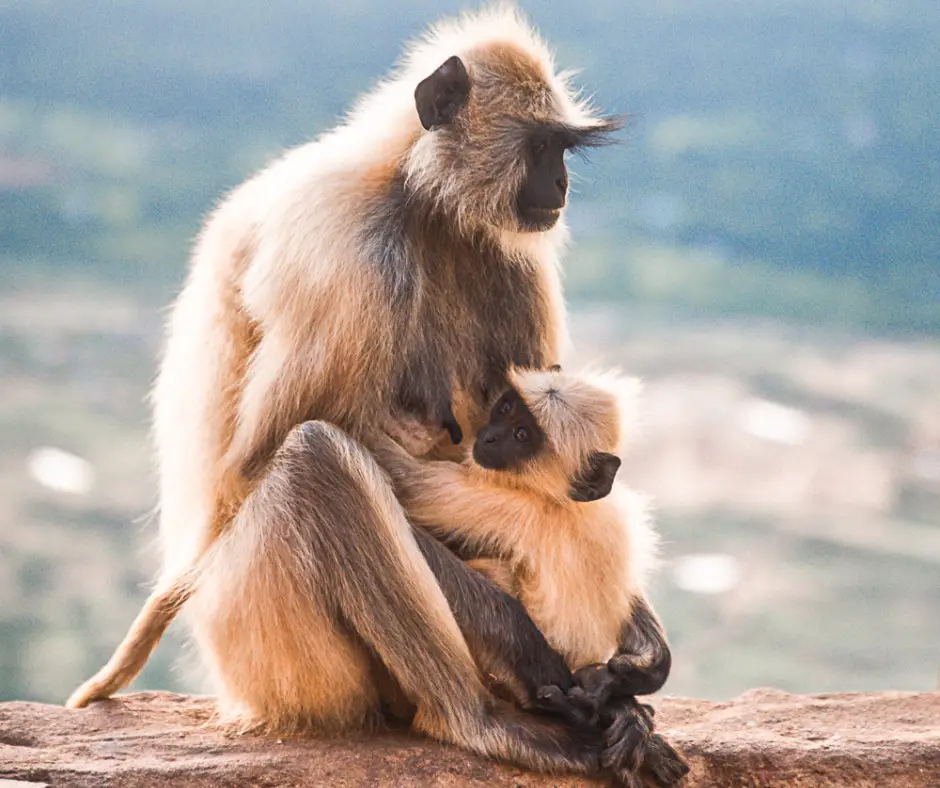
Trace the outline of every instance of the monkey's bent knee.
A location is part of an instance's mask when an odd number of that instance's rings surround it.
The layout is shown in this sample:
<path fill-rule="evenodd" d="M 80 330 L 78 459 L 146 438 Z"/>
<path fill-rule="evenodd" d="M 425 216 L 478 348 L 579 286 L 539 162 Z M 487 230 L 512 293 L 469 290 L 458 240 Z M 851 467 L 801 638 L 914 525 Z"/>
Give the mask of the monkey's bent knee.
<path fill-rule="evenodd" d="M 321 420 L 308 420 L 294 427 L 288 435 L 282 448 L 289 451 L 331 451 L 347 443 L 354 444 L 355 442 L 340 428 L 328 422 Z"/>
<path fill-rule="evenodd" d="M 293 428 L 278 451 L 277 459 L 282 467 L 303 468 L 321 470 L 326 466 L 338 467 L 342 469 L 351 470 L 362 464 L 374 464 L 372 456 L 364 446 L 346 432 L 332 423 L 321 420 L 308 420 Z"/>
<path fill-rule="evenodd" d="M 322 527 L 328 531 L 332 522 L 341 521 L 347 530 L 357 529 L 369 532 L 407 529 L 407 523 L 387 478 L 368 449 L 341 428 L 323 420 L 309 420 L 292 428 L 270 466 L 267 478 L 250 508 L 264 519 L 270 519 L 269 515 L 256 511 L 267 507 L 272 496 L 279 501 L 281 517 L 295 524 L 302 523 L 299 532 L 309 535 L 310 530 Z"/>

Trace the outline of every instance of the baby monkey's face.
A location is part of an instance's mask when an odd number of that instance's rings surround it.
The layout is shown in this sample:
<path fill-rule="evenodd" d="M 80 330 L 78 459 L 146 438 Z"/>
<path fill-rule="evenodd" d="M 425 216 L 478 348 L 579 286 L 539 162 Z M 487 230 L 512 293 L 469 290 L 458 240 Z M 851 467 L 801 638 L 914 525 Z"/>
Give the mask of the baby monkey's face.
<path fill-rule="evenodd" d="M 545 434 L 523 399 L 514 388 L 510 388 L 499 398 L 491 409 L 489 421 L 478 433 L 473 447 L 473 460 L 482 467 L 493 470 L 507 470 L 519 468 L 527 461 L 536 457 L 547 448 Z"/>

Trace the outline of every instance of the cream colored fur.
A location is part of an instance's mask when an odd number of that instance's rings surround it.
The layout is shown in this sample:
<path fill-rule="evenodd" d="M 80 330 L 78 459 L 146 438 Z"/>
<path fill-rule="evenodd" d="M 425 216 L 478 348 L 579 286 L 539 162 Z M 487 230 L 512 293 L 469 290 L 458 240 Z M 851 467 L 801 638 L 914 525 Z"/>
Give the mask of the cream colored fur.
<path fill-rule="evenodd" d="M 635 598 L 645 598 L 645 582 L 656 561 L 657 541 L 643 496 L 616 481 L 609 496 L 591 503 L 577 503 L 568 497 L 571 480 L 592 451 L 617 452 L 626 432 L 623 415 L 631 409 L 639 384 L 614 372 L 581 377 L 546 371 L 516 370 L 509 376 L 547 435 L 548 446 L 544 454 L 517 471 L 483 470 L 469 458 L 461 465 L 415 460 L 389 441 L 379 450 L 380 463 L 390 472 L 400 499 L 412 520 L 441 535 L 456 536 L 482 553 L 504 557 L 473 562 L 481 571 L 523 602 L 534 621 L 573 669 L 609 659 L 617 649 L 622 626 L 630 618 Z"/>
<path fill-rule="evenodd" d="M 452 55 L 461 55 L 470 70 L 505 67 L 535 73 L 540 96 L 530 115 L 591 124 L 591 108 L 571 94 L 564 75 L 556 75 L 550 52 L 515 11 L 502 7 L 441 24 L 410 49 L 400 68 L 360 102 L 343 124 L 312 142 L 293 149 L 228 195 L 206 222 L 195 247 L 186 284 L 169 315 L 167 343 L 153 392 L 153 435 L 159 484 L 159 536 L 163 562 L 155 593 L 110 664 L 68 700 L 75 708 L 111 694 L 131 681 L 176 611 L 190 596 L 188 617 L 200 654 L 218 693 L 221 716 L 237 728 L 334 729 L 368 724 L 377 711 L 377 691 L 369 677 L 365 650 L 342 632 L 316 592 L 318 582 L 354 592 L 355 577 L 311 577 L 311 562 L 291 547 L 306 536 L 281 514 L 292 502 L 275 500 L 280 479 L 264 472 L 273 455 L 296 442 L 294 429 L 311 418 L 337 426 L 344 436 L 327 440 L 328 451 L 357 456 L 346 470 L 364 475 L 360 510 L 374 517 L 390 567 L 406 579 L 395 599 L 427 624 L 428 635 L 448 657 L 447 665 L 414 665 L 394 654 L 382 655 L 407 689 L 431 681 L 414 723 L 419 729 L 477 751 L 518 758 L 523 746 L 482 727 L 485 697 L 451 612 L 418 551 L 401 509 L 365 450 L 392 414 L 396 392 L 392 388 L 401 343 L 422 330 L 411 315 L 394 312 L 374 261 L 381 250 L 370 248 L 360 233 L 362 217 L 384 200 L 400 166 L 411 184 L 436 198 L 458 226 L 487 232 L 514 264 L 532 269 L 546 316 L 540 355 L 557 361 L 566 339 L 558 260 L 568 236 L 563 220 L 546 232 L 524 233 L 510 220 L 493 213 L 507 200 L 505 191 L 481 203 L 476 185 L 487 151 L 468 151 L 469 170 L 453 165 L 444 174 L 439 136 L 422 130 L 414 105 L 414 86 Z M 477 424 L 482 416 L 470 397 L 458 390 L 453 393 L 462 423 Z M 343 537 L 346 517 L 327 522 L 314 510 L 310 520 Z M 485 107 L 475 107 L 468 122 L 486 125 Z"/>

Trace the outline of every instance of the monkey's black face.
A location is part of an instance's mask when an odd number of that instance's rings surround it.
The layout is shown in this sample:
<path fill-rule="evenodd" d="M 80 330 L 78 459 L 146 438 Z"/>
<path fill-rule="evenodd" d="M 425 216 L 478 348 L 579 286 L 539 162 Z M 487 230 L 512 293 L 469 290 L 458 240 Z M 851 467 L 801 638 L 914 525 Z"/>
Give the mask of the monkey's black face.
<path fill-rule="evenodd" d="M 532 231 L 546 231 L 555 225 L 566 202 L 568 187 L 568 175 L 564 155 L 572 144 L 565 136 L 549 128 L 534 130 L 529 137 L 527 155 L 527 176 L 517 196 L 517 210 L 519 222 L 524 229 Z"/>
<path fill-rule="evenodd" d="M 442 159 L 468 180 L 464 207 L 471 216 L 476 206 L 488 206 L 490 197 L 498 194 L 498 216 L 489 208 L 480 210 L 485 221 L 527 232 L 545 232 L 556 225 L 566 204 L 569 182 L 565 156 L 567 151 L 580 151 L 612 142 L 611 133 L 622 126 L 618 118 L 594 118 L 583 125 L 559 119 L 534 118 L 526 114 L 536 102 L 540 116 L 544 111 L 544 93 L 547 85 L 538 85 L 534 95 L 531 80 L 507 77 L 504 69 L 482 65 L 481 72 L 492 72 L 483 83 L 473 81 L 473 63 L 470 69 L 455 54 L 416 86 L 414 97 L 419 120 L 427 132 L 442 133 L 448 154 Z M 492 182 L 501 179 L 514 184 L 524 164 L 524 179 L 514 195 L 503 192 Z M 467 108 L 476 92 L 476 110 L 468 114 Z M 518 116 L 506 107 L 517 105 L 525 111 Z M 504 74 L 493 82 L 493 73 Z"/>
<path fill-rule="evenodd" d="M 500 397 L 491 410 L 489 422 L 478 432 L 473 449 L 473 458 L 481 467 L 493 470 L 505 470 L 514 469 L 536 456 L 543 450 L 546 440 L 545 435 L 519 393 L 514 389 L 510 389 Z"/>

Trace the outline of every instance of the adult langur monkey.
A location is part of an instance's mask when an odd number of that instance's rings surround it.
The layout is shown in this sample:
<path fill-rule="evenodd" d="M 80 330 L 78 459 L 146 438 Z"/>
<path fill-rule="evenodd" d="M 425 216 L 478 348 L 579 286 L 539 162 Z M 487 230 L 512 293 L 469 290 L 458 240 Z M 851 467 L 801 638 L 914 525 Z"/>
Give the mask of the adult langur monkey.
<path fill-rule="evenodd" d="M 535 702 L 540 686 L 570 686 L 571 674 L 518 603 L 409 523 L 368 446 L 388 425 L 422 423 L 441 436 L 431 456 L 446 456 L 447 443 L 484 418 L 489 397 L 503 389 L 509 364 L 540 366 L 557 362 L 565 335 L 558 267 L 568 182 L 564 152 L 602 142 L 615 125 L 573 95 L 544 44 L 513 9 L 500 7 L 439 24 L 409 49 L 397 73 L 360 101 L 344 124 L 311 143 L 294 149 L 229 195 L 206 223 L 194 252 L 189 278 L 171 313 L 168 341 L 153 394 L 163 568 L 152 597 L 111 662 L 68 701 L 74 707 L 111 694 L 134 678 L 174 612 L 186 600 L 197 647 L 216 684 L 221 718 L 240 729 L 336 731 L 368 725 L 402 697 L 414 708 L 413 728 L 470 750 L 541 770 L 591 772 L 597 767 L 601 743 L 577 727 L 496 704 L 479 676 L 495 675 L 523 706 Z"/>

